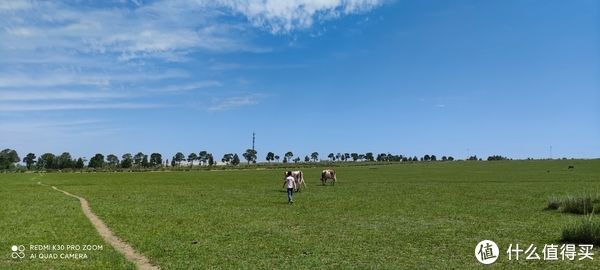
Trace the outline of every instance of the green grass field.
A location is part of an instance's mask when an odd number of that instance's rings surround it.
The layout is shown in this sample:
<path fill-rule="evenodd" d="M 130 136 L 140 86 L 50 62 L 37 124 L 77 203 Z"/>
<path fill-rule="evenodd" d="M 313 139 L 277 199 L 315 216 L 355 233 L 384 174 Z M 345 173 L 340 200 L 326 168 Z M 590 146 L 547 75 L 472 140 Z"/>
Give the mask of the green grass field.
<path fill-rule="evenodd" d="M 508 244 L 537 245 L 540 255 L 543 244 L 560 244 L 561 228 L 581 216 L 545 210 L 548 196 L 574 194 L 586 191 L 600 192 L 600 160 L 570 160 L 566 161 L 521 161 L 422 163 L 375 166 L 337 167 L 338 185 L 321 187 L 319 179 L 320 168 L 304 168 L 308 189 L 296 195 L 294 205 L 288 206 L 282 184 L 282 169 L 268 170 L 132 173 L 100 173 L 0 174 L 0 269 L 66 269 L 77 268 L 100 269 L 130 269 L 135 267 L 101 239 L 81 211 L 78 201 L 37 183 L 41 181 L 86 198 L 94 211 L 119 236 L 147 256 L 162 269 L 204 269 L 208 268 L 239 269 L 257 268 L 270 269 L 326 268 L 387 269 L 446 269 L 483 268 L 474 257 L 475 244 L 488 238 L 499 244 L 501 256 L 493 268 L 600 268 L 599 257 L 592 261 L 508 261 L 505 254 Z M 104 244 L 104 251 L 92 252 L 86 261 L 58 260 L 10 259 L 10 247 L 14 244 Z M 568 170 L 568 165 L 574 165 L 576 169 Z"/>

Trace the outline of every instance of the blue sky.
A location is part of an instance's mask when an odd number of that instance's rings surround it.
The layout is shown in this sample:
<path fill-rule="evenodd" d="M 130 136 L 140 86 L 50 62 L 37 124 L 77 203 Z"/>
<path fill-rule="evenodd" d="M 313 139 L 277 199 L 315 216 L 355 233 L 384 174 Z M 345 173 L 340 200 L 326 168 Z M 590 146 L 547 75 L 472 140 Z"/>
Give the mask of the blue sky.
<path fill-rule="evenodd" d="M 260 161 L 269 150 L 281 155 L 290 150 L 301 157 L 317 150 L 323 159 L 329 152 L 388 152 L 407 155 L 437 154 L 464 158 L 469 154 L 484 157 L 495 154 L 518 158 L 550 156 L 550 145 L 554 157 L 600 157 L 600 3 L 596 1 L 428 1 L 328 0 L 270 1 L 260 0 L 174 1 L 36 1 L 14 0 L 0 2 L 0 146 L 16 149 L 20 154 L 69 151 L 75 156 L 91 157 L 94 153 L 159 152 L 169 159 L 174 153 L 207 150 L 219 157 L 228 152 L 240 153 L 251 146 L 251 134 L 255 130 Z"/>

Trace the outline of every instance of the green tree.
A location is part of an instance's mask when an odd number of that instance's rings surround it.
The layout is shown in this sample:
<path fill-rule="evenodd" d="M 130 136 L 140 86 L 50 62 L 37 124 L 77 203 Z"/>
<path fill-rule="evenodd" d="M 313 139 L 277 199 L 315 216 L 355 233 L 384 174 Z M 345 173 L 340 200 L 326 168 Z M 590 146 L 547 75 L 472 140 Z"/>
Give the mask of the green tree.
<path fill-rule="evenodd" d="M 500 155 L 492 155 L 494 156 L 490 156 L 486 159 L 489 161 L 507 160 L 508 160 L 508 158 Z"/>
<path fill-rule="evenodd" d="M 297 157 L 293 160 L 294 162 L 295 163 L 301 162 L 299 161 L 301 160 L 300 157 Z"/>
<path fill-rule="evenodd" d="M 286 161 L 290 161 L 290 159 L 295 155 L 290 151 L 286 153 L 285 153 L 284 157 L 288 160 Z"/>
<path fill-rule="evenodd" d="M 243 153 L 243 157 L 247 160 L 248 164 L 251 162 L 255 163 L 256 161 L 257 155 L 257 151 L 252 149 L 247 149 L 245 153 Z"/>
<path fill-rule="evenodd" d="M 200 153 L 199 151 L 198 159 L 200 163 L 200 165 L 202 165 L 207 162 L 208 158 L 208 152 L 206 151 L 201 151 Z"/>
<path fill-rule="evenodd" d="M 51 153 L 44 153 L 39 157 L 37 162 L 37 166 L 42 169 L 50 169 L 54 168 L 55 159 L 55 155 Z"/>
<path fill-rule="evenodd" d="M 133 163 L 138 167 L 142 166 L 142 164 L 141 164 L 144 157 L 145 156 L 147 155 L 143 154 L 145 153 L 139 152 L 133 157 Z"/>
<path fill-rule="evenodd" d="M 335 161 L 336 157 L 334 153 L 329 153 L 328 157 L 331 161 Z"/>
<path fill-rule="evenodd" d="M 6 170 L 11 168 L 14 167 L 14 163 L 16 163 L 20 161 L 21 160 L 18 155 L 16 151 L 11 149 L 5 149 L 1 151 L 0 152 L 0 169 L 2 170 Z"/>
<path fill-rule="evenodd" d="M 318 152 L 315 152 L 311 153 L 311 158 L 315 163 L 318 159 L 318 155 L 319 156 Z"/>
<path fill-rule="evenodd" d="M 232 159 L 231 164 L 232 164 L 236 166 L 240 163 L 240 160 L 237 154 L 234 154 Z"/>
<path fill-rule="evenodd" d="M 349 155 L 351 156 L 353 161 L 356 162 L 359 158 L 359 154 L 357 153 L 353 153 Z"/>
<path fill-rule="evenodd" d="M 374 161 L 374 157 L 372 152 L 367 152 L 365 155 L 365 159 L 368 161 Z"/>
<path fill-rule="evenodd" d="M 304 160 L 305 162 L 309 162 L 310 160 L 309 156 L 307 156 L 309 155 L 305 156 Z"/>
<path fill-rule="evenodd" d="M 117 156 L 113 154 L 108 154 L 106 158 L 107 164 L 112 167 L 115 168 L 119 167 L 119 160 Z"/>
<path fill-rule="evenodd" d="M 196 153 L 190 153 L 188 156 L 187 160 L 190 165 L 191 168 L 193 166 L 193 162 L 196 160 L 198 160 L 198 157 Z"/>
<path fill-rule="evenodd" d="M 36 156 L 34 153 L 28 153 L 23 159 L 23 161 L 26 165 L 27 169 L 30 170 L 32 166 L 35 162 Z"/>
<path fill-rule="evenodd" d="M 434 155 L 431 155 L 430 158 L 431 161 L 436 161 L 437 159 L 438 158 Z"/>
<path fill-rule="evenodd" d="M 275 154 L 272 152 L 268 152 L 266 156 L 266 161 L 270 162 L 269 163 L 275 159 Z"/>
<path fill-rule="evenodd" d="M 277 162 L 279 162 L 280 156 L 276 155 L 274 157 Z"/>
<path fill-rule="evenodd" d="M 59 169 L 72 168 L 74 163 L 70 154 L 71 153 L 65 152 L 64 151 L 61 155 L 56 158 L 56 167 Z"/>
<path fill-rule="evenodd" d="M 85 165 L 84 166 L 84 161 L 80 156 L 75 163 L 74 166 L 75 169 L 83 169 Z"/>
<path fill-rule="evenodd" d="M 351 155 L 348 153 L 344 153 L 344 159 L 342 160 L 346 161 L 350 159 Z"/>
<path fill-rule="evenodd" d="M 424 161 L 428 161 L 432 158 L 430 156 L 426 154 L 423 158 Z"/>
<path fill-rule="evenodd" d="M 152 167 L 161 166 L 162 164 L 162 155 L 159 153 L 152 153 L 150 156 L 150 166 Z"/>
<path fill-rule="evenodd" d="M 102 168 L 104 165 L 104 155 L 98 153 L 93 157 L 91 158 L 89 162 L 88 167 L 95 168 Z"/>
<path fill-rule="evenodd" d="M 221 161 L 227 164 L 230 164 L 232 162 L 233 158 L 234 155 L 231 153 L 227 153 L 226 155 L 225 153 Z"/>
<path fill-rule="evenodd" d="M 174 156 L 172 160 L 173 163 L 173 161 L 177 163 L 177 165 L 180 165 L 183 160 L 185 159 L 185 155 L 181 152 L 177 152 Z"/>
<path fill-rule="evenodd" d="M 141 166 L 145 168 L 147 168 L 151 165 L 150 164 L 148 160 L 148 156 L 147 155 L 143 155 L 143 157 L 141 161 Z"/>
<path fill-rule="evenodd" d="M 208 156 L 208 165 L 211 166 L 215 165 L 215 163 L 212 153 L 209 153 Z"/>
<path fill-rule="evenodd" d="M 121 167 L 124 168 L 131 168 L 133 163 L 133 158 L 132 154 L 128 153 L 127 153 L 123 155 L 122 154 Z"/>

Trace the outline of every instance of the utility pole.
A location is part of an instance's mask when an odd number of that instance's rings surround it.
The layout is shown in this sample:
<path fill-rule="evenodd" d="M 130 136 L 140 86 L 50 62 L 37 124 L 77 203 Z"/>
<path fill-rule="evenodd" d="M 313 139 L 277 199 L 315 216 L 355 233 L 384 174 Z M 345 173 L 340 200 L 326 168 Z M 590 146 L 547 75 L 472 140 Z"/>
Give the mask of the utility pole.
<path fill-rule="evenodd" d="M 253 152 L 255 149 L 255 132 L 253 132 L 252 147 Z"/>

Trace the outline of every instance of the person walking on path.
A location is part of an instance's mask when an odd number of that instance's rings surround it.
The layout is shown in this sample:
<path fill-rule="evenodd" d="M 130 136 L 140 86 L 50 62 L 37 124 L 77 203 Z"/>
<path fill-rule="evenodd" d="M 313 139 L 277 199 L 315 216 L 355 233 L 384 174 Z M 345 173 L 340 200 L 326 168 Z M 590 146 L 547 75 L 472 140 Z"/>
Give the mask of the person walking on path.
<path fill-rule="evenodd" d="M 284 188 L 287 188 L 288 204 L 292 204 L 294 202 L 293 199 L 293 192 L 296 187 L 296 183 L 294 177 L 292 177 L 292 172 L 290 171 L 288 171 L 284 180 Z"/>

